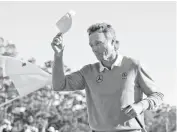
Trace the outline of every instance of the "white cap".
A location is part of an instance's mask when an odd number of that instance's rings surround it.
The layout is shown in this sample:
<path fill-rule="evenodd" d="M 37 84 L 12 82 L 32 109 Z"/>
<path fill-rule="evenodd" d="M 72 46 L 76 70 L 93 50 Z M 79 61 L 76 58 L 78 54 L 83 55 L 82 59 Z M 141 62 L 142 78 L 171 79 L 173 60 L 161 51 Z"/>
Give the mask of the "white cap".
<path fill-rule="evenodd" d="M 74 16 L 76 14 L 75 11 L 71 10 L 68 12 L 71 16 Z"/>

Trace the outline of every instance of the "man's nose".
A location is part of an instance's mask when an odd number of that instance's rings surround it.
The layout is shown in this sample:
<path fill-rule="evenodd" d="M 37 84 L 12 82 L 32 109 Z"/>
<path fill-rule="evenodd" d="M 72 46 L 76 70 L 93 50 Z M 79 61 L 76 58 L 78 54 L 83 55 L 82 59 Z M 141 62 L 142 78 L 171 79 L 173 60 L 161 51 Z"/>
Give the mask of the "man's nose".
<path fill-rule="evenodd" d="M 98 50 L 97 46 L 92 46 L 92 51 L 95 52 Z"/>

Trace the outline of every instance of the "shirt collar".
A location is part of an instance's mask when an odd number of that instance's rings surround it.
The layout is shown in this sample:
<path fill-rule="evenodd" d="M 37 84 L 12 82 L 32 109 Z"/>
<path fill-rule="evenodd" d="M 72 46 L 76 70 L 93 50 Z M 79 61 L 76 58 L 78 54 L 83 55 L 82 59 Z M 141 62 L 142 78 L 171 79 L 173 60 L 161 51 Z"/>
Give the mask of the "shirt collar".
<path fill-rule="evenodd" d="M 115 66 L 121 66 L 121 64 L 123 57 L 121 54 L 116 54 L 118 55 L 116 61 L 112 64 L 111 69 L 111 71 L 114 67 Z M 101 62 L 99 62 L 99 68 L 100 72 L 103 72 L 106 68 L 108 71 L 108 68 L 103 66 Z"/>

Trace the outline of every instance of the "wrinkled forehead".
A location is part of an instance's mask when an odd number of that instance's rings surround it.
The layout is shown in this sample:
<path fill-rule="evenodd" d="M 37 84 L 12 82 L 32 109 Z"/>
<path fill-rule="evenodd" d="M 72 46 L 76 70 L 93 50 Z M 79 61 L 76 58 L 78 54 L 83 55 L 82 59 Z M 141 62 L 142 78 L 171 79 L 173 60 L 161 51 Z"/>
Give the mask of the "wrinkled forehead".
<path fill-rule="evenodd" d="M 103 42 L 107 39 L 104 33 L 95 32 L 93 33 L 89 36 L 89 42 L 92 43 L 96 41 L 102 41 Z"/>

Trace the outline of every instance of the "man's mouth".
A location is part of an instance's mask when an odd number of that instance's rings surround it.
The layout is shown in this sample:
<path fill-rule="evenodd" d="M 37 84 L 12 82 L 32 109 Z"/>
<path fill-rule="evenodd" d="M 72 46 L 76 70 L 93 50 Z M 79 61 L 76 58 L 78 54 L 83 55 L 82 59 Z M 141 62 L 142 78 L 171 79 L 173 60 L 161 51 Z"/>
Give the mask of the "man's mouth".
<path fill-rule="evenodd" d="M 97 56 L 103 55 L 103 53 L 95 53 L 96 57 Z"/>

